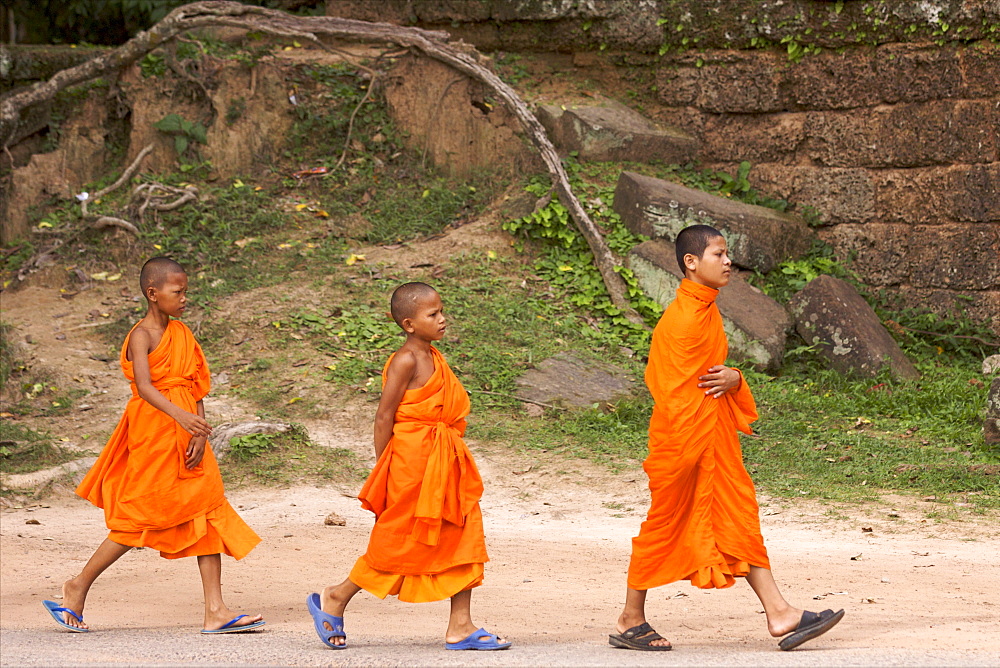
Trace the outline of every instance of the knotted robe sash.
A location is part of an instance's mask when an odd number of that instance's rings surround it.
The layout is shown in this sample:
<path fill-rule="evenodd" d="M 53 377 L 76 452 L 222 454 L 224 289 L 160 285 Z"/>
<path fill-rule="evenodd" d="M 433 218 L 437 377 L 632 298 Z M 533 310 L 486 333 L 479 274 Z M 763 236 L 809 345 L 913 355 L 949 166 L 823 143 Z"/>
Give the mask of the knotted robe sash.
<path fill-rule="evenodd" d="M 241 559 L 260 539 L 239 517 L 226 501 L 220 471 L 211 448 L 207 445 L 202 461 L 191 469 L 185 467 L 186 452 L 191 436 L 172 418 L 138 396 L 132 361 L 127 358 L 131 330 L 121 349 L 120 360 L 123 373 L 131 384 L 132 396 L 114 432 L 95 463 L 76 490 L 77 494 L 103 509 L 112 540 L 126 544 L 153 547 L 168 557 L 187 556 L 190 549 L 199 554 L 223 552 Z M 188 327 L 178 320 L 171 320 L 148 359 L 152 385 L 174 404 L 191 413 L 197 413 L 197 402 L 206 396 L 210 387 L 210 374 L 203 352 Z M 207 552 L 200 551 L 199 543 L 207 537 L 212 546 Z"/>
<path fill-rule="evenodd" d="M 429 574 L 442 572 L 457 565 L 487 561 L 479 502 L 483 493 L 483 482 L 472 455 L 463 439 L 470 404 L 468 395 L 440 353 L 431 346 L 435 370 L 425 385 L 405 392 L 396 413 L 392 437 L 359 494 L 362 505 L 377 516 L 364 560 L 377 570 L 401 574 Z M 391 356 L 383 371 L 383 387 L 386 379 Z"/>

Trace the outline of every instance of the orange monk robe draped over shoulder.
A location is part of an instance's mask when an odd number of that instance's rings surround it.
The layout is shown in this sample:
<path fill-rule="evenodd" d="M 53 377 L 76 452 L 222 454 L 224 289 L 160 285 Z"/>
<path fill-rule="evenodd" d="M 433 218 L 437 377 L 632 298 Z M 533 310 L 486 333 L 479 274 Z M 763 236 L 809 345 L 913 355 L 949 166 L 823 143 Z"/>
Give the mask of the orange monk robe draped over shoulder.
<path fill-rule="evenodd" d="M 770 568 L 760 529 L 754 486 L 744 466 L 737 431 L 752 433 L 748 424 L 757 418 L 755 402 L 745 381 L 719 399 L 706 396 L 697 379 L 712 366 L 725 363 L 729 348 L 715 299 L 719 291 L 685 279 L 655 328 L 645 378 L 655 403 L 649 429 L 649 454 L 644 464 L 652 496 L 650 511 L 634 541 L 627 586 L 641 591 L 685 579 L 700 588 L 725 588 L 733 585 L 735 577 L 748 575 L 750 565 Z"/>
<path fill-rule="evenodd" d="M 366 553 L 357 562 L 349 577 L 354 583 L 381 598 L 393 593 L 406 602 L 438 601 L 481 583 L 487 555 L 479 501 L 483 492 L 483 481 L 463 437 L 470 405 L 468 395 L 438 350 L 433 347 L 434 373 L 423 387 L 406 390 L 395 415 L 393 435 L 359 494 L 363 507 L 377 515 Z M 391 359 L 383 369 L 383 387 Z"/>
<path fill-rule="evenodd" d="M 191 437 L 176 421 L 138 396 L 132 364 L 126 357 L 130 333 L 122 346 L 120 361 L 124 375 L 131 382 L 132 396 L 119 423 L 98 459 L 75 492 L 104 510 L 110 539 L 119 544 L 157 549 L 166 558 L 225 553 L 240 560 L 261 540 L 232 508 L 226 499 L 217 462 L 209 446 L 199 465 L 190 470 L 185 467 L 185 452 Z M 173 403 L 187 411 L 197 413 L 197 404 L 209 391 L 210 373 L 202 351 L 190 330 L 181 321 L 172 320 L 155 348 L 148 356 L 152 385 Z"/>

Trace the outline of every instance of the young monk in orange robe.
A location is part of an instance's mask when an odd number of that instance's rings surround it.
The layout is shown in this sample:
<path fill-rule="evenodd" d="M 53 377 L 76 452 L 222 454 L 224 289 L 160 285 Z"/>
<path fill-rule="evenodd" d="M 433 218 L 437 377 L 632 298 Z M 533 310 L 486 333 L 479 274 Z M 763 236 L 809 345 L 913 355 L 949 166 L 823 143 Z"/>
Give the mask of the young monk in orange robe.
<path fill-rule="evenodd" d="M 104 510 L 109 533 L 79 575 L 64 583 L 62 605 L 47 600 L 43 603 L 58 624 L 74 632 L 89 631 L 82 618 L 86 597 L 97 576 L 133 547 L 151 547 L 168 559 L 197 556 L 205 596 L 204 633 L 223 633 L 248 630 L 265 624 L 260 616 L 236 615 L 224 604 L 221 592 L 221 552 L 241 560 L 260 540 L 258 536 L 248 527 L 226 500 L 217 462 L 208 443 L 211 428 L 204 417 L 203 397 L 208 393 L 210 376 L 207 363 L 190 330 L 177 319 L 186 309 L 187 276 L 182 267 L 167 257 L 149 259 L 140 272 L 140 284 L 149 306 L 146 316 L 134 326 L 122 347 L 120 358 L 125 377 L 130 381 L 133 394 L 118 425 L 102 453 L 75 492 Z"/>
<path fill-rule="evenodd" d="M 760 529 L 754 485 L 743 465 L 737 430 L 751 435 L 749 424 L 758 417 L 753 396 L 738 370 L 723 366 L 729 350 L 716 300 L 719 289 L 728 284 L 732 267 L 724 237 L 711 226 L 698 225 L 682 229 L 676 240 L 677 259 L 685 277 L 654 331 L 645 379 L 655 402 L 649 429 L 649 455 L 643 466 L 649 478 L 652 501 L 648 516 L 633 543 L 625 607 L 609 640 L 616 647 L 654 651 L 670 650 L 672 646 L 646 623 L 644 607 L 647 589 L 686 579 L 698 588 L 725 588 L 733 585 L 736 577 L 746 577 L 765 609 L 769 631 L 773 637 L 785 636 L 778 646 L 787 651 L 831 629 L 842 617 L 845 611 L 814 613 L 792 607 L 785 601 L 775 584 Z"/>
<path fill-rule="evenodd" d="M 375 420 L 374 441 L 377 463 L 359 494 L 363 507 L 377 515 L 366 552 L 356 563 L 345 582 L 309 595 L 306 602 L 319 637 L 329 646 L 338 650 L 347 647 L 342 615 L 352 597 L 363 588 L 382 599 L 391 594 L 406 602 L 427 602 L 451 598 L 451 612 L 445 636 L 447 650 L 504 650 L 512 644 L 476 626 L 471 619 L 471 589 L 481 584 L 487 555 L 479 501 L 483 492 L 483 482 L 463 436 L 470 405 L 468 395 L 438 350 L 430 344 L 444 337 L 446 322 L 439 294 L 425 283 L 406 283 L 395 290 L 390 303 L 393 318 L 406 334 L 405 344 L 387 360 L 383 373 L 383 389 Z"/>

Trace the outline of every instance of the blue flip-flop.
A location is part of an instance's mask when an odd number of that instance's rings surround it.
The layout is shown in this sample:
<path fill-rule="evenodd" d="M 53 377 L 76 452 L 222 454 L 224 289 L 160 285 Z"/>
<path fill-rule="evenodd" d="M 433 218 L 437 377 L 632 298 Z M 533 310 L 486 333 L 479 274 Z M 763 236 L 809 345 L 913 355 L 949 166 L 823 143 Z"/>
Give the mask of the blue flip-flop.
<path fill-rule="evenodd" d="M 487 651 L 508 649 L 512 644 L 511 642 L 499 643 L 497 635 L 489 633 L 484 628 L 480 628 L 461 641 L 453 643 L 446 643 L 444 647 L 448 650 L 482 650 Z"/>
<path fill-rule="evenodd" d="M 322 611 L 320 595 L 312 592 L 307 598 L 307 607 L 313 619 L 315 629 L 321 640 L 328 646 L 334 649 L 346 649 L 346 636 L 343 617 L 334 616 Z M 331 642 L 334 637 L 344 637 L 344 645 L 338 645 Z M 332 630 L 325 629 L 324 622 L 329 624 Z"/>
<path fill-rule="evenodd" d="M 79 622 L 83 623 L 83 617 L 72 610 L 61 606 L 56 602 L 49 600 L 43 600 L 43 605 L 57 623 L 71 632 L 82 633 L 90 632 L 88 628 L 84 628 L 76 627 L 66 623 L 61 613 L 68 613 L 78 620 Z"/>
<path fill-rule="evenodd" d="M 263 626 L 266 622 L 262 620 L 243 625 L 235 626 L 236 622 L 243 618 L 249 616 L 246 614 L 241 614 L 234 618 L 218 629 L 209 630 L 205 629 L 200 630 L 202 634 L 215 634 L 232 633 L 248 631 Z"/>

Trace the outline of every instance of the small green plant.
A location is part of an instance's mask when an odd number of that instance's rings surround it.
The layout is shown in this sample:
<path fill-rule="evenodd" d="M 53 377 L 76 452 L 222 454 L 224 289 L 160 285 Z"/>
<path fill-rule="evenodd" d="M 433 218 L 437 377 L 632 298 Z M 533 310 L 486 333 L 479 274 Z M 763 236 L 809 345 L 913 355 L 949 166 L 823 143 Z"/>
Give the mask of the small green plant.
<path fill-rule="evenodd" d="M 189 147 L 192 143 L 207 144 L 207 128 L 199 122 L 192 122 L 175 113 L 171 113 L 152 125 L 158 130 L 174 137 L 174 147 L 179 157 L 183 160 Z"/>
<path fill-rule="evenodd" d="M 226 124 L 230 126 L 237 122 L 241 118 L 245 115 L 246 109 L 246 101 L 244 97 L 240 96 L 230 100 L 226 110 L 225 119 Z"/>
<path fill-rule="evenodd" d="M 230 455 L 240 461 L 247 461 L 253 459 L 274 448 L 274 436 L 266 434 L 252 434 L 245 436 L 232 438 L 230 441 Z"/>
<path fill-rule="evenodd" d="M 143 57 L 140 61 L 140 70 L 143 77 L 148 78 L 163 76 L 167 70 L 167 64 L 164 56 L 154 52 L 150 52 Z"/>

